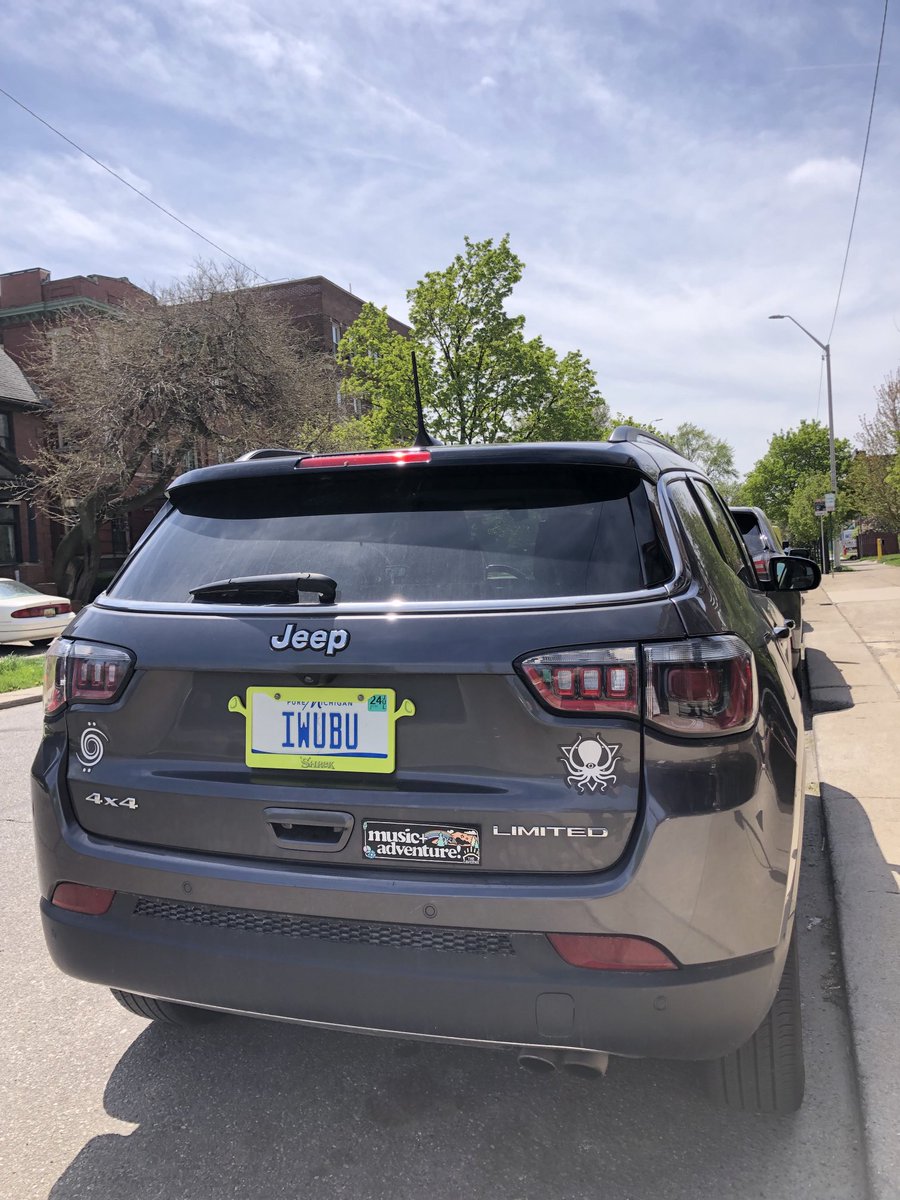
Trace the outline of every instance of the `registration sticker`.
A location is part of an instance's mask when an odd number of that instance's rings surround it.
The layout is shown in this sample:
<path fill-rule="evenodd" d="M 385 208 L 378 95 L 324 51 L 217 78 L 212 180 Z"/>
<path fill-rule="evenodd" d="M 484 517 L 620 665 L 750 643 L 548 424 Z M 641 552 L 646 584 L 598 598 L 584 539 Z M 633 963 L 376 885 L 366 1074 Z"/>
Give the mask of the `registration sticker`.
<path fill-rule="evenodd" d="M 245 759 L 248 766 L 264 768 L 372 773 L 392 773 L 395 769 L 395 724 L 400 718 L 415 715 L 415 705 L 408 699 L 398 704 L 393 689 L 249 687 L 244 700 L 234 695 L 228 702 L 228 711 L 244 716 L 246 724 Z"/>
<path fill-rule="evenodd" d="M 363 856 L 370 861 L 426 861 L 435 865 L 480 865 L 480 831 L 478 827 L 378 821 L 367 820 L 362 823 L 363 837 Z"/>

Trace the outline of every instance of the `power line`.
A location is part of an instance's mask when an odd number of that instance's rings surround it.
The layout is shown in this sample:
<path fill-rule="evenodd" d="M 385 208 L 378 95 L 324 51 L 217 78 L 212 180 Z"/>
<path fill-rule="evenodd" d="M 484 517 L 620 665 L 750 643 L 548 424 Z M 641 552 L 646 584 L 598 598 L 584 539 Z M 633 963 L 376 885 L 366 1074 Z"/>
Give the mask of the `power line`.
<path fill-rule="evenodd" d="M 837 318 L 849 257 L 859 202 L 871 130 L 886 28 L 889 0 L 885 0 L 882 24 L 870 106 L 857 187 L 848 237 L 831 325 L 826 342 L 830 344 Z"/>
<path fill-rule="evenodd" d="M 155 200 L 74 141 L 6 90 L 0 87 L 0 93 L 105 171 L 167 216 L 225 256 L 248 271 L 257 278 L 267 283 L 271 281 L 175 214 Z"/>

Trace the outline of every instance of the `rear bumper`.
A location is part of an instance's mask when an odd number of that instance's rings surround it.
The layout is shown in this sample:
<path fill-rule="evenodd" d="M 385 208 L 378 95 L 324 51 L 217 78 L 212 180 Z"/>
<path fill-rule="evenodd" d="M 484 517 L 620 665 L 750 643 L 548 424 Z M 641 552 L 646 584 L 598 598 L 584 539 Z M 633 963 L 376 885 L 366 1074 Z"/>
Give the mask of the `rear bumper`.
<path fill-rule="evenodd" d="M 446 873 L 371 873 L 158 849 L 97 837 L 77 825 L 61 772 L 64 756 L 59 737 L 45 737 L 32 770 L 32 805 L 45 937 L 54 962 L 67 974 L 102 985 L 196 1005 L 276 1018 L 417 1037 L 493 1044 L 587 1048 L 624 1056 L 699 1059 L 720 1056 L 745 1041 L 759 1025 L 774 997 L 788 943 L 796 889 L 797 850 L 803 809 L 779 808 L 764 778 L 743 804 L 730 809 L 668 816 L 650 799 L 635 848 L 614 871 L 572 878 L 452 878 Z M 628 934 L 652 939 L 683 965 L 677 970 L 651 973 L 601 972 L 569 966 L 555 953 L 545 932 Z M 99 918 L 71 914 L 48 903 L 57 882 L 64 880 L 112 889 L 118 894 L 109 913 Z M 515 953 L 449 952 L 422 946 L 421 931 L 444 928 L 468 935 L 499 929 Z M 137 914 L 138 896 L 160 901 L 163 910 L 195 905 L 213 916 L 203 922 Z M 341 922 L 351 930 L 346 941 L 284 933 L 285 922 Z M 414 947 L 390 937 L 380 944 L 362 941 L 352 931 L 372 922 L 413 931 Z M 666 773 L 685 769 L 667 758 L 651 765 L 650 778 L 666 786 Z M 690 776 L 688 792 L 700 798 L 704 780 Z M 248 919 L 217 919 L 230 912 L 245 913 Z"/>
<path fill-rule="evenodd" d="M 72 619 L 72 614 L 66 614 L 56 618 L 18 619 L 13 621 L 0 622 L 0 644 L 13 643 L 19 641 L 44 640 L 52 639 L 60 635 Z"/>
<path fill-rule="evenodd" d="M 145 995 L 258 1016 L 413 1037 L 498 1045 L 586 1048 L 624 1056 L 701 1059 L 725 1054 L 750 1037 L 770 1005 L 782 965 L 773 952 L 723 963 L 653 973 L 599 972 L 571 967 L 558 957 L 543 934 L 501 934 L 488 948 L 448 949 L 454 934 L 427 927 L 445 946 L 404 946 L 400 934 L 376 945 L 356 939 L 366 922 L 334 922 L 336 929 L 305 937 L 257 914 L 211 907 L 166 903 L 148 916 L 135 913 L 137 897 L 119 893 L 109 913 L 99 918 L 77 915 L 41 902 L 45 938 L 56 966 L 77 978 Z"/>

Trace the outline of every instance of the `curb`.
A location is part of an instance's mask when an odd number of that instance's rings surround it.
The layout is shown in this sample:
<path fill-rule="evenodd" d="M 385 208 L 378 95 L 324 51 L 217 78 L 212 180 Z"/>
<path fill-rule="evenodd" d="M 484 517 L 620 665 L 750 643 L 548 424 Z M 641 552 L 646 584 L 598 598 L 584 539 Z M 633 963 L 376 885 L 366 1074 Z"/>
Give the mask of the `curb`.
<path fill-rule="evenodd" d="M 882 852 L 875 830 L 884 828 L 886 806 L 896 804 L 893 778 L 873 797 L 871 786 L 860 786 L 867 771 L 866 759 L 852 759 L 852 743 L 860 738 L 858 715 L 868 708 L 875 730 L 882 702 L 871 699 L 873 685 L 858 668 L 874 655 L 865 640 L 830 642 L 836 631 L 824 625 L 816 647 L 816 617 L 806 647 L 818 651 L 814 663 L 807 656 L 805 677 L 827 850 L 831 873 L 849 1024 L 849 1038 L 858 1091 L 861 1139 L 871 1200 L 898 1200 L 900 1175 L 900 1145 L 895 1134 L 900 1064 L 896 1040 L 896 996 L 900 987 L 900 939 L 897 924 L 895 870 Z M 839 613 L 850 634 L 854 627 L 825 587 L 829 611 Z M 843 739 L 847 739 L 853 767 L 834 752 Z M 897 755 L 893 747 L 880 747 L 881 758 Z M 842 674 L 849 666 L 855 673 L 848 684 Z M 853 698 L 858 688 L 866 699 Z M 852 653 L 835 654 L 842 647 Z M 886 815 L 893 820 L 895 809 Z"/>
<path fill-rule="evenodd" d="M 821 804 L 831 871 L 849 1020 L 851 1050 L 856 1074 L 866 1170 L 872 1200 L 896 1200 L 900 1158 L 896 1146 L 895 1106 L 892 1098 L 896 1095 L 890 1053 L 885 1055 L 878 1049 L 891 1045 L 895 1037 L 893 1007 L 889 1000 L 892 988 L 879 972 L 879 922 L 873 922 L 867 895 L 861 894 L 861 879 L 870 872 L 873 876 L 884 871 L 883 859 L 871 842 L 871 830 L 866 815 L 857 804 L 847 805 L 841 792 L 820 782 Z"/>
<path fill-rule="evenodd" d="M 34 688 L 24 689 L 3 694 L 0 694 L 0 710 L 12 708 L 41 701 L 42 697 L 42 687 L 36 687 Z"/>

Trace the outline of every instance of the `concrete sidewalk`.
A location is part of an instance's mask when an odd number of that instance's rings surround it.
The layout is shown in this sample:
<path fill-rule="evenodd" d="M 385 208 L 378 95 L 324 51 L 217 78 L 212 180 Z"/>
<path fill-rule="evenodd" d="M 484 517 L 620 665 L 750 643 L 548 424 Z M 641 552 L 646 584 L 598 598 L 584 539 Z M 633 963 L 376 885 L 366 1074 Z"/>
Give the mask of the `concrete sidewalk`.
<path fill-rule="evenodd" d="M 807 661 L 819 778 L 834 880 L 853 1041 L 860 1085 L 862 1113 L 874 1200 L 895 1200 L 900 1194 L 900 1139 L 896 1130 L 900 1103 L 900 1039 L 898 1035 L 900 984 L 900 569 L 885 565 L 861 564 L 850 571 L 824 578 L 822 587 L 805 598 Z"/>

